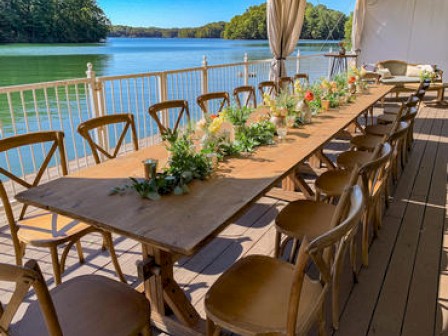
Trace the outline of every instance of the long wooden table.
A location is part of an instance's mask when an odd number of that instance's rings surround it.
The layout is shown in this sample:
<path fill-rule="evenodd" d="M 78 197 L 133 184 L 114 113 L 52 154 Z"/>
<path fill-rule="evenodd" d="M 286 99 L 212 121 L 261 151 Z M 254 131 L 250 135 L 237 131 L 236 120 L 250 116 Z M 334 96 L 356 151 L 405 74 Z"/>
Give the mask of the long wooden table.
<path fill-rule="evenodd" d="M 136 193 L 129 191 L 122 195 L 110 195 L 111 188 L 130 183 L 128 177 L 144 177 L 142 160 L 150 158 L 167 161 L 167 152 L 162 145 L 142 149 L 137 152 L 100 164 L 20 193 L 15 197 L 21 202 L 84 221 L 90 224 L 142 242 L 144 259 L 151 256 L 160 267 L 160 274 L 153 276 L 144 287 L 154 311 L 153 319 L 158 327 L 172 334 L 194 335 L 203 333 L 203 321 L 173 277 L 173 267 L 176 254 L 192 255 L 212 239 L 246 209 L 253 202 L 294 171 L 297 164 L 306 159 L 327 142 L 339 131 L 345 128 L 362 113 L 391 91 L 391 86 L 372 87 L 370 94 L 359 96 L 355 103 L 320 115 L 303 128 L 290 130 L 285 140 L 274 145 L 260 148 L 248 157 L 229 159 L 221 163 L 216 175 L 206 181 L 195 181 L 191 184 L 190 193 L 182 196 L 165 196 L 159 201 L 142 200 Z"/>

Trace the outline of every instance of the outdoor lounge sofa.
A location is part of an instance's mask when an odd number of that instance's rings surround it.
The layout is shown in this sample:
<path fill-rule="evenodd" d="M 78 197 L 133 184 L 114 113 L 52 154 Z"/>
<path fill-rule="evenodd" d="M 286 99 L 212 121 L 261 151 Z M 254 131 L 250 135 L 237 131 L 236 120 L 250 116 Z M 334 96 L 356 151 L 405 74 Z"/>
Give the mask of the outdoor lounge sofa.
<path fill-rule="evenodd" d="M 407 63 L 407 62 L 396 60 L 379 61 L 376 65 L 376 72 L 381 74 L 380 82 L 384 84 L 395 85 L 393 92 L 397 93 L 410 91 L 410 89 L 405 87 L 405 84 L 416 83 L 420 83 L 421 80 L 420 75 L 422 71 L 434 72 L 434 76 L 433 82 L 440 83 L 444 80 L 442 79 L 443 71 L 438 69 L 436 65 L 428 65 Z M 385 75 L 388 69 L 390 73 L 390 76 Z"/>

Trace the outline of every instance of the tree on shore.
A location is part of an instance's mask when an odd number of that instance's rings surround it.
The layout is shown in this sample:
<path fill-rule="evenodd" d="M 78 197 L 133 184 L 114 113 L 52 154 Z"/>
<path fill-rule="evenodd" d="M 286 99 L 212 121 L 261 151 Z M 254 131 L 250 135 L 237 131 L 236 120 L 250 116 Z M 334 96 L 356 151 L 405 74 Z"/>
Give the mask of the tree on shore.
<path fill-rule="evenodd" d="M 347 20 L 347 16 L 343 13 L 339 11 L 329 9 L 323 5 L 319 5 L 315 6 L 308 2 L 305 12 L 304 22 L 301 35 L 301 39 L 323 39 L 338 40 L 344 38 L 344 25 Z M 228 39 L 267 39 L 266 12 L 266 3 L 261 5 L 249 7 L 242 15 L 235 16 L 226 26 L 224 32 L 224 37 Z"/>
<path fill-rule="evenodd" d="M 101 8 L 97 5 L 96 0 L 1 0 L 0 17 L 0 43 L 20 42 L 31 43 L 49 43 L 53 42 L 62 43 L 72 43 L 97 42 L 107 37 L 110 23 Z"/>

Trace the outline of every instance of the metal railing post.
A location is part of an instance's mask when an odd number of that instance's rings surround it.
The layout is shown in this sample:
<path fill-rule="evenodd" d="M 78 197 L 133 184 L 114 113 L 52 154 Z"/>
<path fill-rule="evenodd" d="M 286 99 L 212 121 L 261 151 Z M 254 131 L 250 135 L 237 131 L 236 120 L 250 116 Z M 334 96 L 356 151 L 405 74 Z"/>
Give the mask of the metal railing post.
<path fill-rule="evenodd" d="M 331 76 L 332 62 L 334 61 L 333 57 L 328 57 L 328 71 L 327 75 L 328 79 L 332 79 L 330 78 Z M 331 54 L 333 52 L 333 48 L 331 47 L 330 46 L 329 53 Z"/>
<path fill-rule="evenodd" d="M 93 65 L 89 62 L 87 65 L 87 69 L 86 74 L 89 81 L 89 90 L 91 105 L 92 117 L 94 118 L 99 117 L 104 115 L 104 108 L 103 104 L 104 100 L 102 87 L 102 83 L 97 79 L 95 71 L 93 71 Z M 103 127 L 101 127 L 95 130 L 99 145 L 106 150 L 108 150 L 109 144 L 107 140 L 107 130 Z"/>
<path fill-rule="evenodd" d="M 300 73 L 301 72 L 300 69 L 300 57 L 301 57 L 300 53 L 300 49 L 298 49 L 296 59 L 296 73 Z"/>
<path fill-rule="evenodd" d="M 248 59 L 248 55 L 246 52 L 244 55 L 244 60 L 243 60 L 245 64 L 244 65 L 244 85 L 249 85 L 249 68 Z"/>
<path fill-rule="evenodd" d="M 204 54 L 202 62 L 201 81 L 201 93 L 204 94 L 208 93 L 208 65 L 207 58 Z"/>
<path fill-rule="evenodd" d="M 159 95 L 159 102 L 163 102 L 168 100 L 168 91 L 167 78 L 167 74 L 166 72 L 162 72 L 158 77 L 158 83 L 159 91 L 158 89 Z M 164 110 L 162 116 L 162 123 L 163 123 L 165 127 L 169 128 L 169 114 L 167 110 Z"/>

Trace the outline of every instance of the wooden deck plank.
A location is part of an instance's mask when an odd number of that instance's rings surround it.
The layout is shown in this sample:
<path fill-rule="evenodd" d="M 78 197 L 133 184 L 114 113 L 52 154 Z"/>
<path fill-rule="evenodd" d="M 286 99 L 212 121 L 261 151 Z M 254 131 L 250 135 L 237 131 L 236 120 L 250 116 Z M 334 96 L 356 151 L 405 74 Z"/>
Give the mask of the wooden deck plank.
<path fill-rule="evenodd" d="M 432 335 L 435 331 L 435 323 L 437 311 L 437 304 L 438 288 L 434 285 L 438 283 L 441 250 L 442 248 L 443 228 L 445 217 L 446 193 L 446 181 L 447 173 L 446 169 L 448 160 L 448 144 L 442 142 L 443 138 L 448 138 L 448 120 L 439 119 L 443 124 L 439 139 L 432 139 L 437 142 L 438 146 L 431 185 L 425 206 L 425 215 L 420 235 L 417 253 L 404 321 L 402 329 L 403 335 Z"/>
<path fill-rule="evenodd" d="M 437 142 L 431 140 L 441 132 L 442 123 L 433 122 L 431 133 L 425 143 L 426 144 L 424 154 L 419 166 L 418 173 L 410 197 L 410 201 L 406 209 L 399 235 L 394 247 L 394 251 L 389 265 L 389 269 L 386 275 L 376 309 L 370 326 L 369 335 L 400 335 L 403 321 L 403 317 L 406 309 L 407 301 L 419 240 L 419 236 L 425 212 L 425 206 L 430 188 L 432 175 L 437 152 Z"/>
<path fill-rule="evenodd" d="M 335 335 L 364 335 L 368 332 L 372 316 L 376 306 L 386 272 L 387 272 L 391 254 L 401 225 L 403 215 L 408 204 L 401 200 L 409 198 L 415 178 L 425 150 L 425 141 L 428 137 L 432 127 L 433 122 L 430 118 L 432 115 L 428 109 L 425 109 L 420 112 L 415 128 L 416 134 L 416 139 L 410 159 L 406 168 L 403 173 L 395 191 L 394 200 L 384 219 L 384 223 L 379 238 L 375 240 L 370 250 L 369 267 L 366 269 L 362 269 L 359 275 L 359 282 L 354 288 L 352 292 L 341 317 L 339 331 L 335 332 Z"/>

